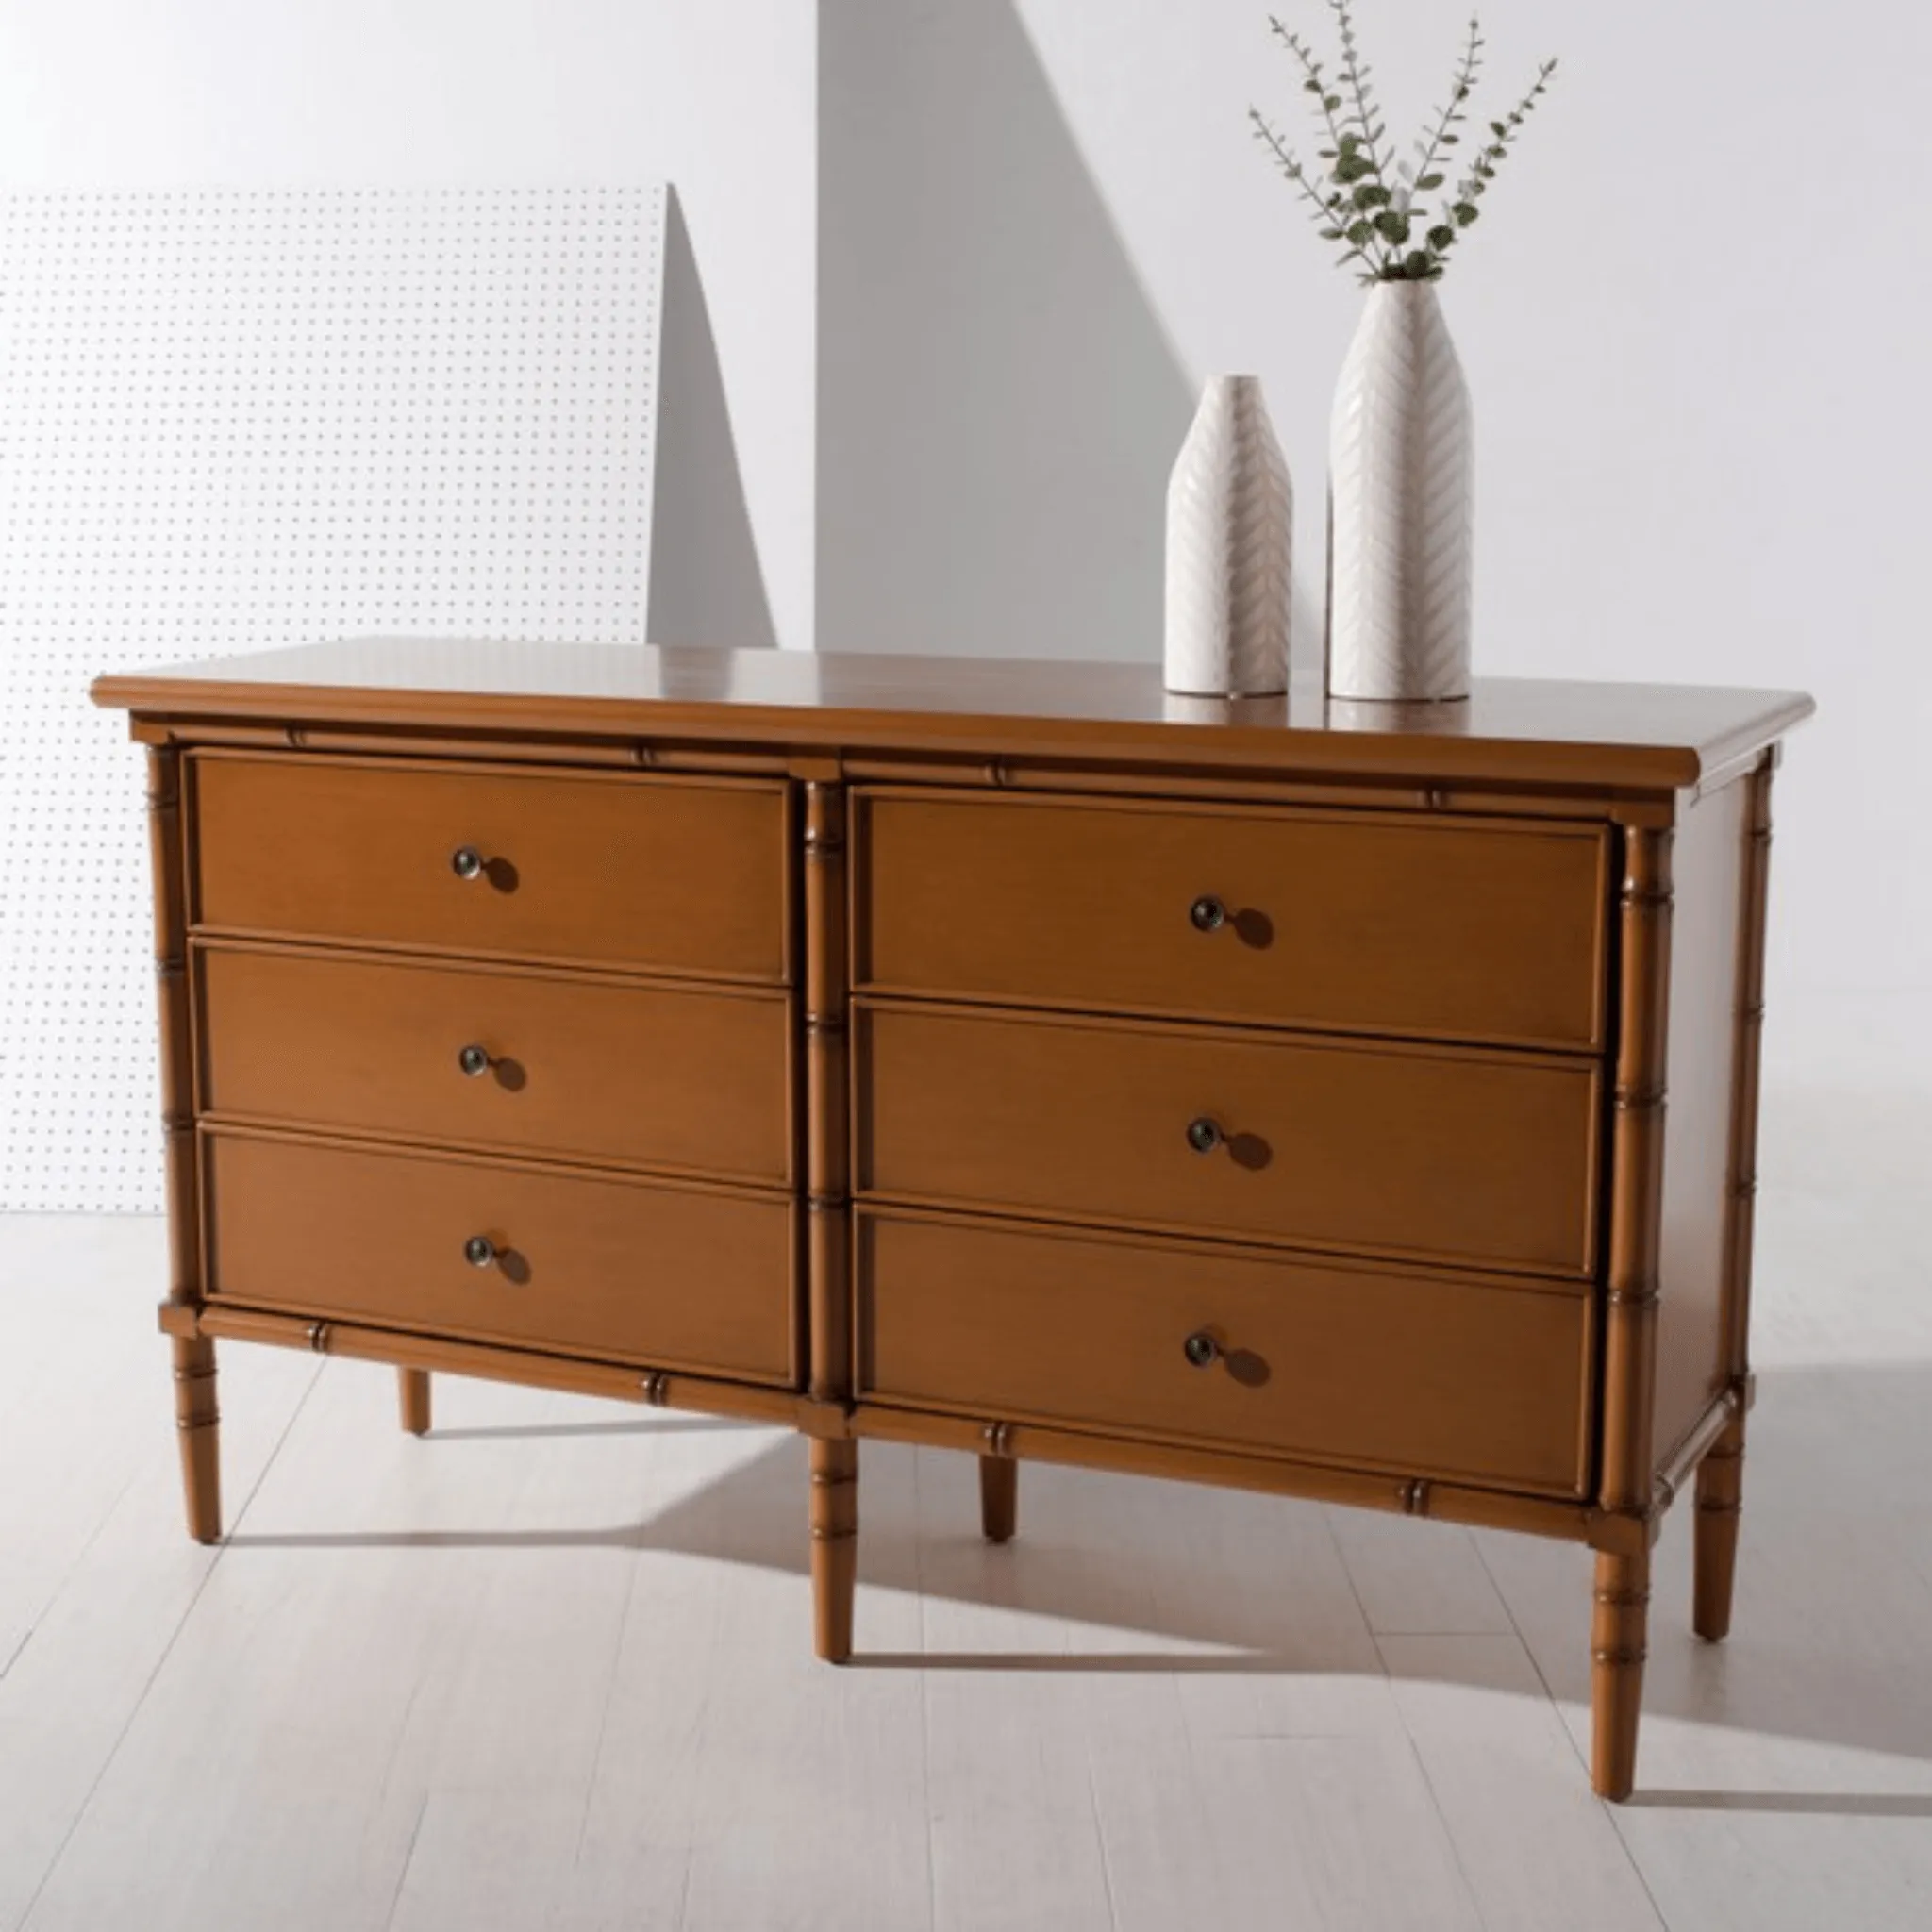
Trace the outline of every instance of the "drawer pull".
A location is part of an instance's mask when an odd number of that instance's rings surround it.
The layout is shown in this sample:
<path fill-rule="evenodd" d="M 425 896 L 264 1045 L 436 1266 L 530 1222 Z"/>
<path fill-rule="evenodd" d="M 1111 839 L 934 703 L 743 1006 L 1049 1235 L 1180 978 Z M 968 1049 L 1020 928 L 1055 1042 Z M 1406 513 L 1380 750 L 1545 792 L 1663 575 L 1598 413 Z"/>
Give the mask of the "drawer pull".
<path fill-rule="evenodd" d="M 1205 934 L 1211 934 L 1220 930 L 1227 923 L 1228 915 L 1225 905 L 1217 896 L 1204 895 L 1194 901 L 1190 910 L 1190 919 L 1195 929 Z"/>
<path fill-rule="evenodd" d="M 1221 1357 L 1222 1350 L 1220 1343 L 1213 1334 L 1202 1329 L 1188 1336 L 1183 1344 L 1183 1352 L 1189 1365 L 1198 1370 L 1205 1370 L 1213 1366 Z"/>
<path fill-rule="evenodd" d="M 1201 1117 L 1191 1122 L 1186 1131 L 1188 1143 L 1194 1152 L 1203 1155 L 1210 1154 L 1223 1144 L 1225 1137 L 1218 1123 L 1208 1117 Z"/>
<path fill-rule="evenodd" d="M 473 846 L 465 845 L 455 850 L 451 859 L 451 869 L 459 879 L 473 880 L 482 875 L 486 868 L 486 862 L 480 852 Z"/>
<path fill-rule="evenodd" d="M 482 1045 L 472 1043 L 460 1048 L 458 1058 L 459 1069 L 464 1075 L 473 1078 L 478 1077 L 487 1073 L 492 1063 L 491 1057 Z"/>
<path fill-rule="evenodd" d="M 471 1265 L 479 1269 L 486 1269 L 493 1265 L 498 1259 L 498 1251 L 495 1244 L 489 1237 L 479 1234 L 469 1238 L 464 1244 L 464 1257 Z"/>

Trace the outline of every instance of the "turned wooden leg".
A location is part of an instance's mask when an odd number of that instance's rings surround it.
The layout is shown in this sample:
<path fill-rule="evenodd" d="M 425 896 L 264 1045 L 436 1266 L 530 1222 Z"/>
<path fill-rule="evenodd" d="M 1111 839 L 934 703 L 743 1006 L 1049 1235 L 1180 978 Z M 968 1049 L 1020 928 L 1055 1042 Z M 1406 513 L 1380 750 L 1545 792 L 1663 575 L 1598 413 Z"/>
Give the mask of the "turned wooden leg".
<path fill-rule="evenodd" d="M 846 1662 L 851 1656 L 857 1572 L 858 1485 L 858 1444 L 852 1441 L 813 1439 L 809 1442 L 811 1560 L 816 1653 L 821 1658 L 834 1662 Z"/>
<path fill-rule="evenodd" d="M 982 1456 L 978 1458 L 983 1536 L 992 1543 L 1005 1543 L 1012 1538 L 1016 1528 L 1018 1464 L 1011 1457 Z"/>
<path fill-rule="evenodd" d="M 222 1530 L 215 1344 L 209 1339 L 175 1339 L 172 1341 L 176 1423 L 179 1439 L 186 1520 L 190 1536 L 204 1544 L 219 1541 Z"/>
<path fill-rule="evenodd" d="M 1694 1594 L 1693 1625 L 1697 1636 L 1711 1641 L 1722 1641 L 1729 1633 L 1740 1520 L 1744 1453 L 1744 1425 L 1742 1416 L 1734 1419 L 1706 1456 L 1697 1472 L 1694 1521 Z"/>
<path fill-rule="evenodd" d="M 425 1436 L 431 1428 L 430 1374 L 428 1371 L 404 1367 L 397 1370 L 400 1427 L 407 1432 L 419 1437 Z"/>
<path fill-rule="evenodd" d="M 1628 1798 L 1634 1787 L 1644 1663 L 1646 1657 L 1650 1560 L 1647 1551 L 1639 1557 L 1598 1553 L 1595 1569 L 1595 1601 L 1592 1626 L 1592 1785 L 1600 1796 L 1617 1803 Z"/>

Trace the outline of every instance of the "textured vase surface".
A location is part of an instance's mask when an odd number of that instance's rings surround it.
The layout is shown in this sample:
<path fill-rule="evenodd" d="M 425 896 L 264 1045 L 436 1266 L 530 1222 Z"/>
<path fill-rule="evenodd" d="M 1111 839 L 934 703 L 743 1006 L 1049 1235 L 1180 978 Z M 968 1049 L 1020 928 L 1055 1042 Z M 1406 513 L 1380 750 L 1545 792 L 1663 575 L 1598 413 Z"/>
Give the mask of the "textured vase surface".
<path fill-rule="evenodd" d="M 1265 407 L 1260 381 L 1253 376 L 1220 376 L 1209 381 L 1170 480 L 1167 538 L 1165 683 L 1171 692 L 1207 696 L 1265 695 L 1286 691 L 1288 682 L 1292 501 L 1289 472 Z"/>
<path fill-rule="evenodd" d="M 1391 281 L 1375 285 L 1341 375 L 1332 420 L 1328 691 L 1339 698 L 1409 702 L 1460 699 L 1469 695 L 1473 614 L 1474 439 L 1470 393 L 1433 284 Z"/>

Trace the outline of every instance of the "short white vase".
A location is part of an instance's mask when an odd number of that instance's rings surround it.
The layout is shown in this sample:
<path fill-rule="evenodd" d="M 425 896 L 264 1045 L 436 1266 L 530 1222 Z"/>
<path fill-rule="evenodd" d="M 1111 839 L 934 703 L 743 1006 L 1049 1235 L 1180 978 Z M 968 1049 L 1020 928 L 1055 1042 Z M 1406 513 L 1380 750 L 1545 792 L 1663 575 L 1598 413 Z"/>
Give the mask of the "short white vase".
<path fill-rule="evenodd" d="M 1290 474 L 1266 409 L 1259 378 L 1238 375 L 1210 378 L 1171 478 L 1168 502 L 1165 659 L 1165 687 L 1173 693 L 1221 697 L 1280 694 L 1288 686 L 1292 502 Z"/>
<path fill-rule="evenodd" d="M 1457 700 L 1469 696 L 1473 612 L 1474 441 L 1470 393 L 1433 285 L 1401 280 L 1375 284 L 1341 375 L 1332 420 L 1327 688 L 1337 698 L 1406 702 Z"/>

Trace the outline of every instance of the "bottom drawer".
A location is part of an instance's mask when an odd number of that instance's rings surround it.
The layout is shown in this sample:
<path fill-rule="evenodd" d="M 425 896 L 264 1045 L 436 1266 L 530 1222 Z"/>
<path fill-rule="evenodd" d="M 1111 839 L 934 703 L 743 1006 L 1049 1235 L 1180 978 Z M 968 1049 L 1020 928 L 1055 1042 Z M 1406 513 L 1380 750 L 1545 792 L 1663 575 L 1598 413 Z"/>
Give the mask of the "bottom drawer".
<path fill-rule="evenodd" d="M 557 1174 L 504 1163 L 353 1149 L 275 1138 L 215 1134 L 203 1141 L 209 1191 L 209 1295 L 258 1306 L 769 1382 L 792 1383 L 792 1234 L 791 1205 L 781 1200 Z M 476 1236 L 491 1244 L 479 1266 L 465 1251 Z"/>
<path fill-rule="evenodd" d="M 1380 1270 L 928 1217 L 871 1212 L 859 1224 L 859 1391 L 867 1400 L 962 1410 L 991 1420 L 1054 1422 L 1115 1433 L 1279 1452 L 1317 1460 L 1566 1495 L 1586 1493 L 1593 1338 L 1591 1293 L 1578 1285 Z M 1186 1343 L 1204 1335 L 1214 1344 L 1206 1367 L 1191 1362 Z"/>

